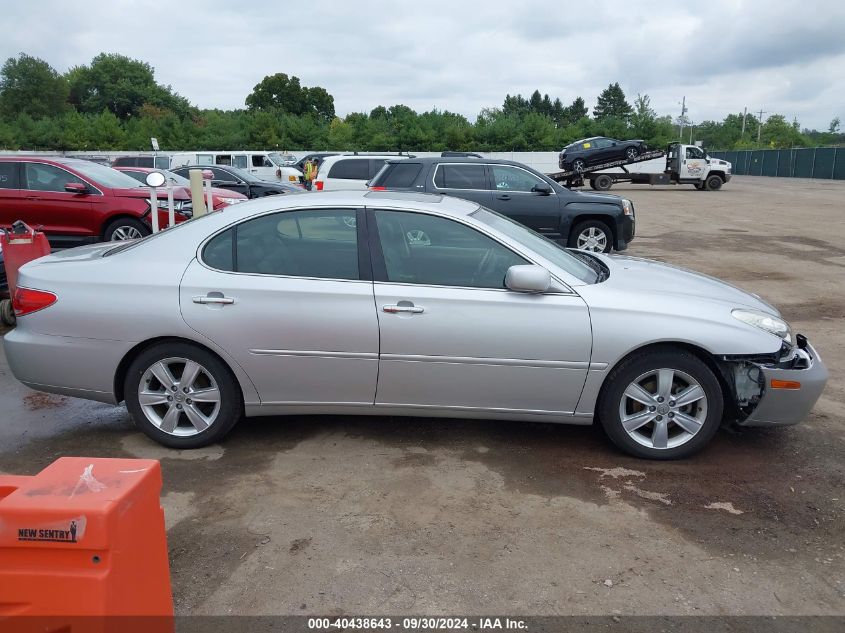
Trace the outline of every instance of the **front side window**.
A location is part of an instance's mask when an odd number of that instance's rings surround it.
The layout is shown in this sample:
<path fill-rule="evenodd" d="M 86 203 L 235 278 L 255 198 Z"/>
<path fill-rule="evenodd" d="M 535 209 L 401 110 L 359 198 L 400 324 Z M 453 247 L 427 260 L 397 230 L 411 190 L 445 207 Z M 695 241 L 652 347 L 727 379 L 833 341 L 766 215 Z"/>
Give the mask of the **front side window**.
<path fill-rule="evenodd" d="M 445 189 L 484 190 L 488 189 L 485 169 L 485 165 L 465 164 L 444 164 L 438 166 L 436 170 L 434 180 L 435 184 L 438 188 Z"/>
<path fill-rule="evenodd" d="M 423 214 L 398 211 L 376 210 L 375 216 L 388 282 L 503 289 L 506 272 L 510 266 L 525 264 L 529 262 L 496 241 L 472 228 L 450 219 Z"/>
<path fill-rule="evenodd" d="M 497 190 L 523 192 L 531 192 L 534 186 L 549 187 L 549 185 L 536 176 L 522 169 L 509 166 L 493 165 L 492 168 L 495 185 Z"/>
<path fill-rule="evenodd" d="M 5 162 L 0 162 L 0 189 L 19 189 L 18 174 L 18 169 L 19 163 Z"/>
<path fill-rule="evenodd" d="M 365 159 L 342 159 L 333 164 L 330 169 L 328 174 L 328 178 L 364 180 L 369 180 L 369 161 Z"/>
<path fill-rule="evenodd" d="M 686 159 L 705 159 L 705 154 L 700 148 L 692 146 L 686 147 Z"/>
<path fill-rule="evenodd" d="M 319 209 L 275 213 L 246 221 L 221 233 L 207 243 L 203 250 L 203 260 L 208 265 L 219 270 L 243 273 L 353 280 L 359 280 L 357 234 L 354 209 L 331 210 Z"/>
<path fill-rule="evenodd" d="M 52 165 L 35 163 L 25 163 L 25 171 L 26 189 L 31 190 L 50 192 L 65 192 L 65 185 L 69 183 L 75 183 L 86 184 L 81 179 L 66 171 Z M 139 184 L 124 174 L 119 174 L 131 182 L 130 186 L 134 187 Z M 111 168 L 105 168 L 112 172 Z"/>

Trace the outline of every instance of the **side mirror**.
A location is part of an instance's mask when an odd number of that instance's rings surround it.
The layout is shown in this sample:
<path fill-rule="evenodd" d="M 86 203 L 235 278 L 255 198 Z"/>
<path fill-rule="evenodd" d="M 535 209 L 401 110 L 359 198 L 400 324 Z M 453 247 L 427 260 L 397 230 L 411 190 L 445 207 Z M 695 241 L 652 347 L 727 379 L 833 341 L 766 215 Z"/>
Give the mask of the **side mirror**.
<path fill-rule="evenodd" d="M 550 195 L 552 191 L 551 187 L 548 185 L 534 185 L 531 190 L 532 192 L 544 195 Z"/>
<path fill-rule="evenodd" d="M 516 265 L 510 267 L 507 271 L 505 279 L 505 284 L 507 288 L 515 292 L 532 293 L 544 293 L 551 287 L 551 276 L 549 272 L 541 266 L 533 265 Z"/>
<path fill-rule="evenodd" d="M 64 184 L 64 190 L 67 192 L 80 195 L 88 193 L 88 187 L 84 183 L 74 182 Z"/>
<path fill-rule="evenodd" d="M 145 179 L 146 184 L 150 187 L 157 188 L 162 186 L 166 183 L 166 178 L 164 174 L 158 171 L 153 171 L 148 173 Z"/>

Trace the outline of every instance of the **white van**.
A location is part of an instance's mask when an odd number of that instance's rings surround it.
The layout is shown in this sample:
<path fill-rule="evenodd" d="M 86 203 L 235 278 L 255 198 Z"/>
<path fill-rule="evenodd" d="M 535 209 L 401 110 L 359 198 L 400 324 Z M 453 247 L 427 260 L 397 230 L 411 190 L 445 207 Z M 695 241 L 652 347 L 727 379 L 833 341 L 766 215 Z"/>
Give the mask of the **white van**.
<path fill-rule="evenodd" d="M 254 151 L 208 151 L 206 152 L 192 152 L 176 153 L 171 156 L 170 168 L 195 165 L 219 165 L 232 166 L 249 172 L 261 179 L 268 180 L 278 180 L 290 184 L 300 184 L 302 173 L 295 167 L 285 166 L 283 157 L 278 152 Z"/>
<path fill-rule="evenodd" d="M 406 154 L 343 154 L 325 157 L 319 166 L 314 185 L 315 191 L 342 190 L 366 190 L 368 181 L 372 179 L 381 169 L 387 160 L 406 159 L 410 156 Z"/>

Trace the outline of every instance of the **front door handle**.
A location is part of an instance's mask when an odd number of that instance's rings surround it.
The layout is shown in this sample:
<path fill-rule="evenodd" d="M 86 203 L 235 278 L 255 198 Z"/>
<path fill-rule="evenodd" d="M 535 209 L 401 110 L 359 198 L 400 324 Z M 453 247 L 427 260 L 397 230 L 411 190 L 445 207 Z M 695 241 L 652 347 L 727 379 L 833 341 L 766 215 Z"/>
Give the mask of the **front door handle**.
<path fill-rule="evenodd" d="M 227 305 L 235 303 L 235 299 L 229 297 L 221 296 L 216 296 L 209 295 L 205 296 L 196 296 L 192 299 L 194 303 L 199 304 L 212 304 Z"/>
<path fill-rule="evenodd" d="M 384 305 L 382 309 L 384 312 L 393 314 L 396 313 L 407 313 L 418 314 L 424 312 L 424 308 L 419 306 L 409 305 Z"/>
<path fill-rule="evenodd" d="M 497 199 L 506 201 L 511 199 L 511 196 L 507 194 L 502 194 L 497 197 Z"/>

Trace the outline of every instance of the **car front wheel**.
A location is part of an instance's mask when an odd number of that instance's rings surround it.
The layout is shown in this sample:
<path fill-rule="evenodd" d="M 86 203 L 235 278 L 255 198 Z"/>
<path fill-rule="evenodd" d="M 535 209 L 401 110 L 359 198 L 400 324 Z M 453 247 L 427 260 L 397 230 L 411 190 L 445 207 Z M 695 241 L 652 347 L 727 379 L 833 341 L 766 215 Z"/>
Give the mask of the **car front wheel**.
<path fill-rule="evenodd" d="M 131 218 L 119 218 L 108 225 L 105 231 L 104 236 L 105 241 L 117 241 L 137 239 L 147 236 L 151 233 L 150 229 L 141 221 Z"/>
<path fill-rule="evenodd" d="M 723 397 L 718 381 L 713 373 L 703 361 L 689 352 L 668 348 L 649 351 L 630 358 L 614 369 L 606 382 L 599 399 L 598 412 L 602 426 L 611 440 L 624 451 L 637 457 L 664 460 L 686 457 L 702 449 L 713 437 L 720 425 L 723 411 Z"/>
<path fill-rule="evenodd" d="M 243 413 L 242 397 L 236 381 L 228 367 L 218 358 L 204 349 L 189 344 L 176 342 L 158 344 L 142 352 L 131 364 L 126 376 L 124 388 L 126 404 L 136 426 L 153 440 L 172 448 L 189 449 L 202 447 L 222 439 L 240 419 Z"/>
<path fill-rule="evenodd" d="M 609 227 L 603 222 L 595 220 L 591 220 L 580 223 L 574 227 L 570 235 L 568 247 L 593 252 L 601 252 L 605 253 L 610 252 L 613 246 L 613 236 Z"/>
<path fill-rule="evenodd" d="M 625 155 L 628 160 L 632 160 L 636 159 L 639 154 L 638 148 L 634 147 L 630 147 L 626 149 Z"/>

